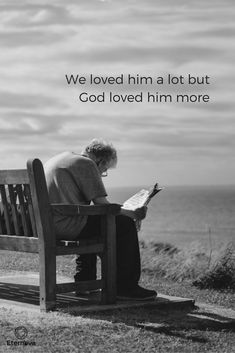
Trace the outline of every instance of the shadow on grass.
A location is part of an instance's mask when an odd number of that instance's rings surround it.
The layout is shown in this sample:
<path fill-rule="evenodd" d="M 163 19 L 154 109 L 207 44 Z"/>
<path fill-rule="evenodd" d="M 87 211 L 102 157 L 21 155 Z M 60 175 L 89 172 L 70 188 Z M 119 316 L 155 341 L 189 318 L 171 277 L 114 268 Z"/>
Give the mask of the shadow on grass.
<path fill-rule="evenodd" d="M 235 332 L 235 320 L 225 316 L 207 312 L 196 307 L 193 309 L 188 308 L 179 310 L 174 309 L 168 310 L 167 307 L 163 310 L 159 310 L 159 308 L 147 307 L 142 308 L 128 309 L 110 312 L 90 313 L 85 316 L 94 319 L 103 319 L 112 321 L 114 323 L 121 323 L 155 333 L 162 334 L 169 336 L 176 337 L 200 343 L 205 343 L 209 340 L 200 334 L 206 332 Z"/>
<path fill-rule="evenodd" d="M 209 340 L 201 335 L 204 332 L 235 332 L 235 320 L 230 318 L 229 315 L 214 313 L 196 307 L 193 309 L 189 307 L 185 308 L 173 308 L 172 303 L 166 304 L 162 307 L 156 306 L 151 302 L 146 306 L 142 307 L 140 306 L 104 311 L 89 312 L 82 313 L 73 309 L 73 306 L 77 307 L 78 303 L 78 298 L 64 294 L 66 295 L 57 295 L 57 304 L 59 308 L 65 308 L 72 316 L 79 316 L 83 315 L 84 317 L 96 320 L 106 320 L 115 323 L 119 323 L 155 333 L 183 339 L 193 342 L 205 343 Z M 34 285 L 30 285 L 7 283 L 0 282 L 0 299 L 15 301 L 19 303 L 25 303 L 39 306 L 39 288 Z"/>

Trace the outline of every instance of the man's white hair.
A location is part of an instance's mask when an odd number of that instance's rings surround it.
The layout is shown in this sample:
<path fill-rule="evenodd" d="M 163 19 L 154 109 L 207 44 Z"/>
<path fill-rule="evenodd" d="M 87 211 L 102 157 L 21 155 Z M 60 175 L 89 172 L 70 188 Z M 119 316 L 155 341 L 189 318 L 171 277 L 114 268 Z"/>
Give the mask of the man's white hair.
<path fill-rule="evenodd" d="M 95 138 L 88 144 L 84 151 L 88 156 L 91 155 L 95 158 L 96 162 L 103 161 L 104 161 L 111 166 L 109 167 L 115 167 L 117 163 L 117 154 L 116 150 L 112 144 L 100 138 Z"/>

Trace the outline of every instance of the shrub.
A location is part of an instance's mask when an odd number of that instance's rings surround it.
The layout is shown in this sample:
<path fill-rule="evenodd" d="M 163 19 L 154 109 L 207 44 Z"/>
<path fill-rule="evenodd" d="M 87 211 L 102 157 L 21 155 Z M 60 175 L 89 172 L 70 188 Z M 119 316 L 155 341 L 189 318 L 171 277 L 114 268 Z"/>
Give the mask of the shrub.
<path fill-rule="evenodd" d="M 231 243 L 227 244 L 226 247 L 218 252 L 214 251 L 212 257 L 201 244 L 195 243 L 189 247 L 181 249 L 176 248 L 175 246 L 167 243 L 158 243 L 152 242 L 142 245 L 141 250 L 143 252 L 142 261 L 142 267 L 144 272 L 156 277 L 161 277 L 180 282 L 186 280 L 191 282 L 195 286 L 201 288 L 224 289 L 235 289 L 235 254 L 234 245 Z"/>
<path fill-rule="evenodd" d="M 229 243 L 225 249 L 221 252 L 212 265 L 205 273 L 197 278 L 192 284 L 200 288 L 228 289 L 235 289 L 235 251 L 233 243 Z"/>
<path fill-rule="evenodd" d="M 155 243 L 151 242 L 143 251 L 142 262 L 143 271 L 150 273 L 156 276 L 162 277 L 173 280 L 180 281 L 187 279 L 194 279 L 203 271 L 204 271 L 208 263 L 208 258 L 198 245 L 193 244 L 190 248 L 180 249 L 173 245 L 166 243 Z"/>

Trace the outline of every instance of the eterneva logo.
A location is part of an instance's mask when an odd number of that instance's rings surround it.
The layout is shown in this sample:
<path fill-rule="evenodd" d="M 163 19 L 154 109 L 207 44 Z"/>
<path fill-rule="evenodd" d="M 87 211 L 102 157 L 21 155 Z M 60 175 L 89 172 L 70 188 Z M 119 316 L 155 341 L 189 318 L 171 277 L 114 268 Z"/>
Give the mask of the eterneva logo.
<path fill-rule="evenodd" d="M 26 339 L 28 335 L 28 331 L 26 327 L 22 326 L 19 326 L 15 328 L 14 332 L 15 336 L 18 340 L 7 340 L 7 345 L 10 346 L 35 346 L 37 342 L 33 341 L 24 340 Z"/>

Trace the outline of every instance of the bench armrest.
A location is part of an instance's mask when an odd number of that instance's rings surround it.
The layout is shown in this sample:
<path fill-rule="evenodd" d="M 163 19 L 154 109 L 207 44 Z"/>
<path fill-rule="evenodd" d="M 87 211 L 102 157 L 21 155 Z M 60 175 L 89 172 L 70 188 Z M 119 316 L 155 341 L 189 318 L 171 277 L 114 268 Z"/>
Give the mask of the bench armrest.
<path fill-rule="evenodd" d="M 90 205 L 68 204 L 51 204 L 52 209 L 54 214 L 55 213 L 60 214 L 68 216 L 83 215 L 116 215 L 120 214 L 121 205 L 117 204 L 115 204 L 109 203 L 111 204 L 94 205 Z"/>

